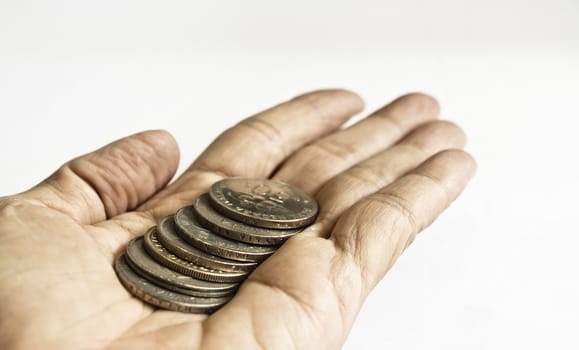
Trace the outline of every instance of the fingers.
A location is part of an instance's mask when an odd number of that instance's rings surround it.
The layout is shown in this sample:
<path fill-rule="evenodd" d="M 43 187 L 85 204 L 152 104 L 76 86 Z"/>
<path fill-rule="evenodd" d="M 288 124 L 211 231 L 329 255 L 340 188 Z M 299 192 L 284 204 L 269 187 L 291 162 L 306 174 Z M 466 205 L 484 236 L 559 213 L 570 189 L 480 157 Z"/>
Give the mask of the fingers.
<path fill-rule="evenodd" d="M 385 187 L 396 179 L 417 166 L 432 155 L 446 149 L 461 148 L 465 145 L 466 137 L 463 131 L 455 124 L 445 121 L 432 121 L 419 126 L 396 145 L 368 159 L 357 164 L 331 179 L 321 188 L 317 195 L 317 199 L 320 205 L 321 211 L 318 217 L 318 222 L 322 224 L 317 233 L 321 234 L 328 233 L 338 216 L 361 199 Z"/>
<path fill-rule="evenodd" d="M 339 220 L 329 240 L 309 235 L 296 235 L 286 242 L 281 248 L 254 271 L 244 283 L 233 300 L 204 322 L 204 344 L 211 347 L 225 346 L 227 341 L 233 340 L 242 347 L 282 348 L 289 346 L 296 348 L 339 348 L 350 328 L 362 303 L 371 287 L 380 279 L 415 234 L 431 222 L 462 190 L 474 172 L 475 164 L 471 157 L 462 151 L 452 150 L 436 154 L 409 173 L 358 203 Z M 252 336 L 242 338 L 239 334 L 248 334 Z"/>
<path fill-rule="evenodd" d="M 357 269 L 362 277 L 364 289 L 367 293 L 378 282 L 419 232 L 427 226 L 460 194 L 475 171 L 476 166 L 472 157 L 463 151 L 449 150 L 437 154 L 426 161 L 416 169 L 395 181 L 378 192 L 360 201 L 339 219 L 330 238 L 342 253 L 346 260 L 351 260 L 353 268 Z"/>
<path fill-rule="evenodd" d="M 322 90 L 302 95 L 256 115 L 243 121 L 225 132 L 214 141 L 191 167 L 197 170 L 207 170 L 220 173 L 230 177 L 235 176 L 266 177 L 288 156 L 308 142 L 335 129 L 363 108 L 363 103 L 360 97 L 351 92 L 343 90 Z"/>
<path fill-rule="evenodd" d="M 93 152 L 70 161 L 43 182 L 29 191 L 17 196 L 17 198 L 36 201 L 65 213 L 80 222 L 86 224 L 96 223 L 136 207 L 165 185 L 171 178 L 177 169 L 179 156 L 177 145 L 172 136 L 163 130 L 143 132 L 121 139 Z"/>
<path fill-rule="evenodd" d="M 346 169 L 395 143 L 407 133 L 418 125 L 436 118 L 439 112 L 438 103 L 430 96 L 418 93 L 414 93 L 400 97 L 367 118 L 348 128 L 332 134 L 321 139 L 302 149 L 286 161 L 276 174 L 274 178 L 296 185 L 311 193 L 315 193 L 326 181 Z"/>
<path fill-rule="evenodd" d="M 223 177 L 243 176 L 250 177 L 268 177 L 281 162 L 298 149 L 315 139 L 334 130 L 363 108 L 363 103 L 360 97 L 353 93 L 343 90 L 323 90 L 302 95 L 258 114 L 243 121 L 221 134 L 179 179 L 144 205 L 141 210 L 154 210 L 154 216 L 158 217 L 166 215 L 187 204 L 208 188 L 210 184 Z"/>

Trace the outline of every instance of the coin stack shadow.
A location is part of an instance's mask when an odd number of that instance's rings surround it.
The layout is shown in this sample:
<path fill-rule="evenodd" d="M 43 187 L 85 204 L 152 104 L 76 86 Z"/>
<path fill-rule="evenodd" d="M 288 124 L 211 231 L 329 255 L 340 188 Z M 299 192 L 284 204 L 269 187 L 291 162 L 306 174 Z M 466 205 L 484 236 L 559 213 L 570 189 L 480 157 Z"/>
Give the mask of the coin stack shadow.
<path fill-rule="evenodd" d="M 221 210 L 212 195 L 207 193 L 200 196 L 193 206 L 187 206 L 178 210 L 175 215 L 166 217 L 142 236 L 136 238 L 129 242 L 125 252 L 116 259 L 114 267 L 121 282 L 133 295 L 146 302 L 161 308 L 182 312 L 197 313 L 211 313 L 227 303 L 235 294 L 239 286 L 259 264 L 278 249 L 285 240 L 299 232 L 313 220 L 298 223 L 299 227 L 283 228 L 275 228 L 276 220 L 270 220 L 268 224 L 257 226 L 255 220 L 245 219 L 225 210 Z M 245 180 L 254 181 L 271 182 L 271 180 Z"/>

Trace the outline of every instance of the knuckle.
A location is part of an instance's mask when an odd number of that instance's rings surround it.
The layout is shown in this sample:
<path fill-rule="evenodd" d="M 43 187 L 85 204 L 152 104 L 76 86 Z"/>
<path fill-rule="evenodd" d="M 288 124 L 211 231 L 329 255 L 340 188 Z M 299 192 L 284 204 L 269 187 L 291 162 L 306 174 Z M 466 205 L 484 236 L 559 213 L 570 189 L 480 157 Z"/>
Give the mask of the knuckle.
<path fill-rule="evenodd" d="M 110 170 L 115 173 L 130 171 L 132 174 L 143 170 L 143 167 L 148 167 L 148 163 L 147 160 L 154 159 L 157 155 L 155 148 L 152 144 L 141 138 L 131 138 L 119 144 L 119 147 L 114 147 L 106 148 L 104 160 L 106 164 L 111 164 Z M 103 165 L 99 160 L 95 157 L 94 162 Z"/>
<path fill-rule="evenodd" d="M 336 248 L 341 252 L 340 256 L 347 261 L 349 261 L 348 265 L 355 267 L 358 276 L 364 284 L 370 280 L 370 276 L 374 273 L 373 261 L 369 253 L 370 245 L 377 243 L 369 240 L 366 230 L 372 229 L 368 223 L 369 218 L 375 217 L 376 213 L 375 209 L 370 203 L 366 203 L 364 206 L 360 207 L 357 215 L 349 218 L 346 222 L 340 223 L 346 227 L 346 229 L 342 229 L 339 236 L 332 236 Z"/>
<path fill-rule="evenodd" d="M 331 161 L 335 161 L 337 159 L 341 160 L 345 162 L 350 162 L 354 157 L 356 153 L 356 149 L 352 146 L 348 144 L 329 139 L 310 145 L 313 152 L 318 154 L 317 158 L 324 159 L 328 157 L 328 156 L 332 158 Z"/>
<path fill-rule="evenodd" d="M 368 197 L 371 201 L 383 207 L 383 210 L 390 214 L 388 215 L 394 218 L 395 223 L 402 219 L 404 224 L 403 228 L 397 227 L 397 232 L 400 229 L 408 231 L 414 234 L 418 232 L 421 228 L 421 226 L 418 221 L 411 204 L 408 200 L 391 192 L 390 193 L 378 192 Z"/>
<path fill-rule="evenodd" d="M 245 127 L 249 129 L 253 132 L 264 138 L 269 140 L 274 139 L 280 137 L 283 133 L 275 125 L 264 118 L 257 117 L 253 117 L 243 121 L 238 125 Z"/>
<path fill-rule="evenodd" d="M 385 178 L 381 176 L 373 169 L 360 164 L 350 169 L 343 173 L 343 175 L 347 180 L 353 184 L 347 187 L 362 188 L 366 190 L 363 192 L 375 191 L 385 186 L 387 183 Z"/>
<path fill-rule="evenodd" d="M 136 187 L 132 180 L 136 171 L 133 165 L 127 165 L 127 159 L 121 160 L 123 156 L 117 152 L 112 152 L 103 157 L 79 158 L 69 164 L 70 171 L 79 178 L 81 182 L 89 186 L 100 199 L 105 206 L 107 216 L 113 216 L 117 214 L 126 207 L 136 205 L 137 200 Z"/>
<path fill-rule="evenodd" d="M 284 147 L 284 143 L 278 141 L 284 137 L 283 132 L 272 123 L 265 118 L 253 117 L 245 120 L 238 124 L 236 129 L 235 127 L 230 131 L 235 132 L 249 132 L 249 135 L 243 137 L 246 139 L 263 145 L 265 143 L 266 147 L 261 148 L 266 149 L 274 155 L 284 158 L 289 153 Z"/>
<path fill-rule="evenodd" d="M 327 97 L 331 97 L 333 91 L 329 90 L 319 90 L 297 96 L 290 101 L 291 103 L 299 105 L 305 109 L 310 111 L 315 115 L 323 119 L 327 114 L 322 107 L 323 102 Z"/>

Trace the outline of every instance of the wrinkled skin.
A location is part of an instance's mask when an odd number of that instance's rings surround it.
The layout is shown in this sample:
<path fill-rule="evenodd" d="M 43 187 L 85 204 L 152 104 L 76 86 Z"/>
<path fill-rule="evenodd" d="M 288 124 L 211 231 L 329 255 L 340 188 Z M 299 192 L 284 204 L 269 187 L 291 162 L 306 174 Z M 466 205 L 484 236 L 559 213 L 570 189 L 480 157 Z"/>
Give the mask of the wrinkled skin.
<path fill-rule="evenodd" d="M 435 100 L 423 94 L 411 94 L 399 98 L 348 128 L 340 126 L 364 107 L 359 96 L 344 90 L 325 90 L 305 94 L 256 115 L 227 130 L 208 147 L 183 175 L 168 185 L 178 165 L 178 150 L 174 139 L 164 131 L 146 131 L 118 141 L 67 163 L 42 183 L 26 192 L 0 199 L 0 348 L 5 349 L 146 349 L 151 348 L 174 349 L 333 349 L 341 347 L 365 298 L 420 231 L 430 224 L 461 192 L 476 168 L 471 156 L 460 150 L 466 141 L 463 133 L 455 124 L 436 120 L 439 108 Z M 131 296 L 118 281 L 111 264 L 132 237 L 138 236 L 164 216 L 191 202 L 214 182 L 228 176 L 271 177 L 296 185 L 318 198 L 321 210 L 316 223 L 291 239 L 248 278 L 230 303 L 210 316 L 158 310 Z"/>

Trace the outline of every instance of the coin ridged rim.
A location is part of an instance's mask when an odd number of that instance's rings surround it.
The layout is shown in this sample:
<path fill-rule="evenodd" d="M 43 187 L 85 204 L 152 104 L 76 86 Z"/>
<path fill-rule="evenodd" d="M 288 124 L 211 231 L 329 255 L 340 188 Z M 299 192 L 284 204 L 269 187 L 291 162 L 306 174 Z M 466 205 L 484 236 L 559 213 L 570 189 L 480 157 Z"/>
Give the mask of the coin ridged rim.
<path fill-rule="evenodd" d="M 222 296 L 232 293 L 239 285 L 235 283 L 229 283 L 206 281 L 182 274 L 166 267 L 160 264 L 150 256 L 144 249 L 144 240 L 142 236 L 130 241 L 125 252 L 128 262 L 135 271 L 145 278 L 150 278 L 150 281 L 163 287 L 184 294 L 203 297 L 208 296 Z"/>
<path fill-rule="evenodd" d="M 131 259 L 126 258 L 128 264 L 136 274 L 145 279 L 151 283 L 165 289 L 173 291 L 180 294 L 202 298 L 213 297 L 222 297 L 230 295 L 235 293 L 235 290 L 223 292 L 222 291 L 216 292 L 202 292 L 185 288 L 182 288 L 155 278 L 155 276 L 150 275 L 145 272 L 138 266 L 130 260 Z"/>
<path fill-rule="evenodd" d="M 254 261 L 240 261 L 234 260 L 207 252 L 192 245 L 181 237 L 174 229 L 175 225 L 173 216 L 169 216 L 162 219 L 157 228 L 157 237 L 162 245 L 170 252 L 183 259 L 189 261 L 202 265 L 225 271 L 234 271 L 251 272 L 258 264 Z"/>
<path fill-rule="evenodd" d="M 178 229 L 177 232 L 184 240 L 202 250 L 228 259 L 257 262 L 262 261 L 274 253 L 278 249 L 275 246 L 255 245 L 237 241 L 221 236 L 202 227 L 195 218 L 194 210 L 192 206 L 188 206 L 178 210 L 175 216 L 175 224 Z M 210 236 L 215 242 L 207 241 Z"/>
<path fill-rule="evenodd" d="M 230 295 L 216 298 L 198 297 L 181 294 L 161 287 L 152 283 L 138 274 L 130 267 L 124 254 L 117 256 L 114 267 L 120 281 L 127 290 L 132 294 L 143 301 L 154 306 L 165 309 L 174 311 L 190 313 L 203 314 L 214 312 L 229 301 L 234 295 Z"/>
<path fill-rule="evenodd" d="M 182 259 L 169 251 L 161 244 L 157 238 L 155 229 L 151 229 L 144 235 L 144 247 L 147 252 L 152 257 L 161 264 L 173 270 L 192 277 L 208 281 L 219 282 L 238 282 L 243 281 L 248 274 L 247 272 L 230 272 L 217 270 L 196 264 L 196 263 Z"/>
<path fill-rule="evenodd" d="M 240 178 L 227 178 L 214 183 L 210 189 L 210 194 L 211 202 L 216 210 L 226 216 L 249 225 L 266 228 L 283 229 L 302 227 L 309 225 L 315 221 L 318 211 L 318 205 L 316 200 L 304 191 L 297 187 L 288 184 L 278 180 L 264 179 Z M 248 210 L 246 208 L 234 207 L 234 204 L 227 199 L 223 191 L 227 186 L 227 183 L 235 181 L 273 183 L 287 188 L 295 195 L 300 198 L 307 201 L 312 207 L 305 206 L 301 212 L 294 214 L 289 214 L 282 216 Z"/>
<path fill-rule="evenodd" d="M 212 206 L 210 196 L 207 192 L 196 199 L 194 206 L 194 210 L 195 216 L 199 223 L 208 229 L 228 238 L 248 243 L 266 245 L 280 245 L 294 235 L 302 231 L 302 228 L 282 229 L 278 229 L 264 228 L 248 225 L 241 222 L 230 219 L 219 212 Z"/>

